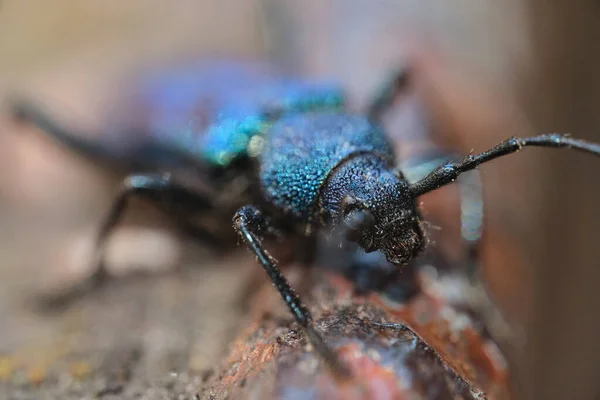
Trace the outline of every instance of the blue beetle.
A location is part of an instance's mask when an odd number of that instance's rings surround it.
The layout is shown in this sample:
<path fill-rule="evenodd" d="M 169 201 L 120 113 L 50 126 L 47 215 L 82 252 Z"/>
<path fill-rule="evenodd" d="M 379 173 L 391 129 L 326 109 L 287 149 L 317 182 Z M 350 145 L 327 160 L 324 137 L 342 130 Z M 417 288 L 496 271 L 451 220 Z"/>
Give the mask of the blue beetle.
<path fill-rule="evenodd" d="M 394 149 L 381 127 L 380 117 L 407 87 L 410 75 L 404 70 L 397 72 L 374 97 L 364 116 L 347 111 L 343 90 L 336 84 L 282 77 L 261 65 L 223 63 L 171 71 L 166 75 L 156 75 L 140 83 L 137 102 L 144 117 L 116 129 L 124 135 L 97 143 L 87 141 L 54 121 L 40 106 L 24 100 L 13 102 L 15 115 L 34 123 L 74 149 L 109 161 L 127 163 L 128 168 L 153 171 L 127 176 L 98 237 L 96 278 L 100 277 L 103 247 L 106 238 L 119 220 L 131 196 L 138 196 L 151 201 L 170 213 L 192 233 L 207 240 L 216 238 L 209 223 L 191 224 L 188 217 L 192 212 L 201 212 L 207 220 L 221 221 L 233 217 L 234 230 L 256 256 L 297 321 L 304 329 L 318 352 L 340 373 L 346 371 L 312 325 L 312 316 L 263 245 L 266 238 L 282 236 L 302 238 L 300 246 L 308 262 L 313 258 L 316 233 L 325 231 L 333 233 L 327 237 L 355 242 L 366 252 L 380 251 L 390 263 L 402 266 L 421 253 L 427 242 L 416 201 L 418 197 L 454 181 L 463 173 L 491 160 L 520 150 L 526 146 L 565 147 L 585 151 L 600 157 L 600 146 L 558 134 L 509 139 L 482 153 L 465 157 L 462 161 L 441 163 L 417 179 L 408 179 L 397 165 Z"/>

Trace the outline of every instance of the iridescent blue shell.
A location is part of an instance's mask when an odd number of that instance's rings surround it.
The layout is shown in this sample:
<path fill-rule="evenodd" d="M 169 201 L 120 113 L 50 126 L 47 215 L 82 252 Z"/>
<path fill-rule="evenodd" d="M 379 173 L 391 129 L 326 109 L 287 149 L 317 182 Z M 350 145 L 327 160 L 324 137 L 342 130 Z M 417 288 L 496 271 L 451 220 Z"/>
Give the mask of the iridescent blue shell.
<path fill-rule="evenodd" d="M 260 156 L 261 169 L 260 176 L 265 194 L 272 203 L 288 213 L 310 221 L 315 212 L 320 191 L 328 176 L 343 160 L 360 153 L 373 153 L 386 160 L 393 160 L 394 151 L 385 134 L 365 117 L 332 112 L 292 115 L 281 119 L 272 125 L 265 137 L 265 147 Z"/>
<path fill-rule="evenodd" d="M 223 62 L 225 63 L 212 63 L 208 66 L 169 71 L 169 73 L 153 77 L 143 84 L 142 98 L 152 138 L 163 145 L 203 160 L 210 165 L 226 167 L 236 158 L 259 155 L 261 141 L 253 141 L 254 136 L 263 136 L 269 126 L 273 109 L 281 116 L 318 110 L 338 110 L 343 107 L 344 97 L 340 87 L 329 82 L 305 81 L 275 76 L 264 67 L 259 65 Z"/>

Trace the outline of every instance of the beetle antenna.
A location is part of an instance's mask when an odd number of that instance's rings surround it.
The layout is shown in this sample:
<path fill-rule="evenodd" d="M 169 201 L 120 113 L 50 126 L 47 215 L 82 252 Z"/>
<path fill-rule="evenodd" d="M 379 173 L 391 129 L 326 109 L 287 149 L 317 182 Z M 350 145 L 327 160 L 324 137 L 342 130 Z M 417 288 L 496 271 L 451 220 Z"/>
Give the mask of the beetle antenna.
<path fill-rule="evenodd" d="M 600 157 L 600 144 L 572 138 L 565 134 L 546 134 L 525 138 L 518 138 L 514 137 L 507 140 L 486 151 L 476 155 L 468 155 L 460 162 L 452 162 L 446 163 L 438 167 L 422 179 L 410 185 L 409 190 L 415 198 L 453 182 L 463 173 L 474 169 L 478 166 L 497 158 L 520 151 L 524 147 L 528 146 L 558 148 L 569 148 L 588 153 Z"/>

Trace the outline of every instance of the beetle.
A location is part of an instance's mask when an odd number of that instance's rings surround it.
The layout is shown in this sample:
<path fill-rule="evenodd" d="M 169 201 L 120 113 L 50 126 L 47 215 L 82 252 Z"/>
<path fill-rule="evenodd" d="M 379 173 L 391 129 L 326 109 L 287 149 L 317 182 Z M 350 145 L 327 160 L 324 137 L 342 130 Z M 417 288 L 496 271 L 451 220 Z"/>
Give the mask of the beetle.
<path fill-rule="evenodd" d="M 350 112 L 345 105 L 345 97 L 340 87 L 329 83 L 276 77 L 259 67 L 249 69 L 223 64 L 201 73 L 180 74 L 178 85 L 170 81 L 167 92 L 159 79 L 144 87 L 149 99 L 161 104 L 147 103 L 146 114 L 152 121 L 148 125 L 120 127 L 120 131 L 143 132 L 145 136 L 128 135 L 118 143 L 87 141 L 54 121 L 40 106 L 23 99 L 13 101 L 13 112 L 20 118 L 34 123 L 54 137 L 78 151 L 108 160 L 128 162 L 130 168 L 153 170 L 149 173 L 137 173 L 126 177 L 98 236 L 95 259 L 97 280 L 104 273 L 101 265 L 106 238 L 118 223 L 131 197 L 145 198 L 172 214 L 193 234 L 204 239 L 215 239 L 215 233 L 202 224 L 191 224 L 187 217 L 192 212 L 202 212 L 205 217 L 220 220 L 228 213 L 236 233 L 254 254 L 287 305 L 297 323 L 303 328 L 315 348 L 335 371 L 342 375 L 347 371 L 314 328 L 312 315 L 282 273 L 276 261 L 265 248 L 265 240 L 270 238 L 295 237 L 302 239 L 297 245 L 306 264 L 314 259 L 316 235 L 327 231 L 330 241 L 349 240 L 366 252 L 380 251 L 393 265 L 403 266 L 420 254 L 428 243 L 417 203 L 419 197 L 457 180 L 459 176 L 482 164 L 531 146 L 574 149 L 600 156 L 600 145 L 557 134 L 521 138 L 513 137 L 482 153 L 468 155 L 460 161 L 441 163 L 420 179 L 409 180 L 397 165 L 395 152 L 380 124 L 381 117 L 407 88 L 410 74 L 408 70 L 398 70 L 374 97 L 365 114 Z M 189 115 L 193 118 L 181 119 L 182 109 Z M 191 183 L 190 174 L 197 178 Z"/>

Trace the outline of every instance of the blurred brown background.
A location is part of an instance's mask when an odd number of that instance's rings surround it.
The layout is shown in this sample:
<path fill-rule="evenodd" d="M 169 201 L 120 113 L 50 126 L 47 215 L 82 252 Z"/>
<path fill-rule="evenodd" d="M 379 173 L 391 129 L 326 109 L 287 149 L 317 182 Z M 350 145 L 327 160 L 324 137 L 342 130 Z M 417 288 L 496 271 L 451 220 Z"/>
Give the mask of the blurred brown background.
<path fill-rule="evenodd" d="M 175 4 L 159 1 L 52 2 L 7 0 L 0 3 L 0 96 L 22 90 L 50 103 L 61 119 L 90 131 L 102 127 L 102 116 L 118 101 L 120 84 L 138 70 L 167 61 L 209 54 L 273 57 L 295 71 L 342 78 L 359 104 L 389 67 L 408 61 L 417 67 L 419 104 L 427 110 L 427 123 L 439 133 L 443 141 L 463 151 L 482 150 L 511 135 L 529 135 L 540 132 L 570 132 L 575 136 L 600 141 L 600 122 L 596 108 L 600 102 L 599 53 L 598 5 L 591 2 L 513 0 L 498 4 L 465 1 L 306 1 L 300 5 L 290 1 L 185 1 Z M 486 201 L 485 277 L 516 336 L 504 345 L 524 398 L 594 398 L 600 391 L 594 379 L 600 370 L 599 315 L 596 311 L 600 247 L 596 244 L 600 227 L 600 183 L 597 160 L 564 151 L 529 150 L 483 167 Z M 0 315 L 15 324 L 10 305 L 36 290 L 85 275 L 85 261 L 93 230 L 107 208 L 119 177 L 93 165 L 5 118 L 0 123 L 0 175 L 2 282 Z M 175 264 L 181 253 L 180 244 L 164 231 L 165 220 L 154 212 L 146 233 L 124 227 L 113 242 L 115 265 L 126 265 L 137 259 L 157 268 L 162 264 Z M 222 271 L 210 283 L 227 278 Z M 8 351 L 14 342 L 7 342 L 0 349 Z M 418 119 L 410 129 L 422 129 Z M 148 243 L 157 252 L 147 255 Z M 222 300 L 224 309 L 233 300 Z M 403 127 L 404 119 L 392 125 Z"/>

